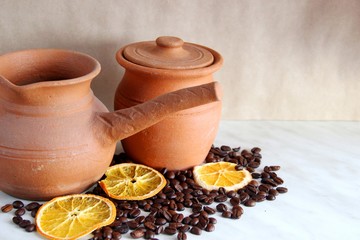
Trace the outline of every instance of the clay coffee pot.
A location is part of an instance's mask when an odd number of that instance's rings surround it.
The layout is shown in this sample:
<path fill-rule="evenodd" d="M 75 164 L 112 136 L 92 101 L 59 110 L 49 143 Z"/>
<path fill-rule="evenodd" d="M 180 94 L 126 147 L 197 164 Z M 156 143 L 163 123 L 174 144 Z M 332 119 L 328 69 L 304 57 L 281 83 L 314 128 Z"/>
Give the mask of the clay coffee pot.
<path fill-rule="evenodd" d="M 140 104 L 165 93 L 184 88 L 214 82 L 213 73 L 221 67 L 223 60 L 219 53 L 209 48 L 195 44 L 185 42 L 180 38 L 168 36 L 158 37 L 155 41 L 149 41 L 134 43 L 121 48 L 116 55 L 117 62 L 125 68 L 125 73 L 117 89 L 114 103 L 115 109 L 123 109 Z M 204 105 L 198 106 L 175 113 L 158 123 L 128 138 L 122 139 L 122 144 L 126 153 L 138 162 L 157 168 L 165 167 L 170 170 L 180 170 L 190 168 L 203 162 L 215 139 L 217 132 L 221 115 L 221 102 L 217 101 Z"/>
<path fill-rule="evenodd" d="M 51 49 L 38 49 L 11 53 L 0 56 L 0 190 L 19 198 L 39 200 L 45 200 L 56 196 L 82 192 L 88 188 L 101 178 L 111 162 L 117 142 L 154 124 L 175 112 L 212 102 L 218 102 L 218 86 L 214 84 L 206 84 L 201 86 L 180 90 L 163 95 L 133 107 L 109 113 L 107 109 L 94 95 L 90 87 L 91 80 L 100 73 L 100 64 L 93 58 L 87 55 L 71 51 Z"/>

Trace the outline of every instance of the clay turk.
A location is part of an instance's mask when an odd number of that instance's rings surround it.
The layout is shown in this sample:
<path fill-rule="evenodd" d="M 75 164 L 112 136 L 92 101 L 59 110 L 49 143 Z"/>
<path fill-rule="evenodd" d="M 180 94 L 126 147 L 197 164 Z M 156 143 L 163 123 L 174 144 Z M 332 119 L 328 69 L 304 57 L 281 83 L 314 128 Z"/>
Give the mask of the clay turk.
<path fill-rule="evenodd" d="M 71 51 L 52 49 L 37 49 L 11 53 L 0 56 L 0 190 L 19 198 L 41 200 L 49 199 L 56 196 L 82 192 L 100 179 L 111 162 L 117 141 L 130 136 L 160 121 L 175 112 L 209 103 L 218 101 L 218 86 L 214 84 L 207 84 L 197 87 L 184 89 L 160 96 L 133 107 L 109 113 L 105 106 L 95 97 L 90 87 L 91 80 L 100 73 L 100 64 L 93 58 L 84 54 Z"/>
<path fill-rule="evenodd" d="M 188 43 L 177 37 L 164 36 L 158 38 L 154 41 L 149 41 L 134 43 L 121 48 L 116 55 L 117 62 L 125 69 L 125 73 L 117 89 L 114 103 L 115 109 L 123 109 L 140 104 L 163 94 L 179 89 L 214 82 L 213 73 L 221 67 L 223 60 L 219 53 L 209 48 L 192 43 Z M 138 162 L 157 168 L 165 167 L 171 170 L 180 170 L 190 168 L 203 162 L 216 136 L 221 115 L 221 100 L 187 109 L 175 113 L 158 123 L 128 138 L 121 140 L 125 152 Z"/>

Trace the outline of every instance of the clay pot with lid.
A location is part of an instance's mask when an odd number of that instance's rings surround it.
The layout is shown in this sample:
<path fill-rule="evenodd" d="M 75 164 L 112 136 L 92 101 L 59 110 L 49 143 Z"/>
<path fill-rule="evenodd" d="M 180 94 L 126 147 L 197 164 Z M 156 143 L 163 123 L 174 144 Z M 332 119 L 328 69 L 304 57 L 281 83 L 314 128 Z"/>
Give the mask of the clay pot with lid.
<path fill-rule="evenodd" d="M 221 67 L 223 60 L 219 53 L 209 48 L 200 45 L 184 42 L 181 38 L 165 36 L 158 38 L 154 41 L 148 41 L 130 44 L 120 49 L 116 55 L 117 62 L 125 68 L 125 73 L 117 89 L 114 104 L 116 110 L 135 106 L 165 93 L 184 88 L 214 82 L 213 73 Z M 178 170 L 190 168 L 203 162 L 216 136 L 221 115 L 221 100 L 177 112 L 158 123 L 128 138 L 121 140 L 125 152 L 138 162 L 157 168 L 166 168 L 172 170 Z"/>
<path fill-rule="evenodd" d="M 118 141 L 142 130 L 154 124 L 175 112 L 212 102 L 218 101 L 218 84 L 206 84 L 201 86 L 179 90 L 161 96 L 133 107 L 110 113 L 106 108 L 94 95 L 90 87 L 91 80 L 100 73 L 100 65 L 93 57 L 77 52 L 55 49 L 37 49 L 11 53 L 0 56 L 0 190 L 16 197 L 26 199 L 43 200 L 62 195 L 82 192 L 99 180 L 110 164 Z"/>

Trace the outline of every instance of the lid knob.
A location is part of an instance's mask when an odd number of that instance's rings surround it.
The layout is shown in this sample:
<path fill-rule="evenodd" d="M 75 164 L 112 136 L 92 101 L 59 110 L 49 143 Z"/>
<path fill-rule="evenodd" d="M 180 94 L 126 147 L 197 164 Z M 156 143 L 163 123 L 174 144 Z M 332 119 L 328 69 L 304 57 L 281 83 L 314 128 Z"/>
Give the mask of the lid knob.
<path fill-rule="evenodd" d="M 156 39 L 156 42 L 157 46 L 161 47 L 170 48 L 177 48 L 182 47 L 184 43 L 182 39 L 176 37 L 168 36 L 161 36 Z"/>

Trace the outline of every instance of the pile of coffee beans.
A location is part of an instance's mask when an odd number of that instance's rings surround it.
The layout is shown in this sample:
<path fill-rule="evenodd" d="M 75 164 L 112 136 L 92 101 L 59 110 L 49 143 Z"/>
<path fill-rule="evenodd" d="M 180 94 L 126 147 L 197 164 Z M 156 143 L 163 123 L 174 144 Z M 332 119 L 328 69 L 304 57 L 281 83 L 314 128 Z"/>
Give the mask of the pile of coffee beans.
<path fill-rule="evenodd" d="M 25 229 L 25 231 L 30 232 L 36 231 L 36 227 L 34 223 L 30 220 L 24 218 L 26 212 L 29 212 L 32 217 L 35 218 L 37 211 L 40 207 L 42 205 L 37 202 L 32 202 L 28 204 L 25 205 L 22 201 L 18 200 L 17 200 L 12 203 L 7 204 L 1 207 L 1 210 L 3 213 L 14 212 L 14 216 L 12 219 L 13 222 L 21 228 Z"/>
<path fill-rule="evenodd" d="M 155 196 L 145 200 L 133 201 L 128 201 L 111 199 L 117 207 L 116 220 L 111 224 L 94 231 L 91 240 L 119 240 L 125 233 L 135 239 L 139 238 L 156 240 L 160 234 L 172 235 L 179 240 L 186 240 L 188 234 L 201 235 L 203 231 L 210 232 L 214 231 L 218 222 L 216 217 L 232 219 L 240 219 L 244 211 L 243 207 L 253 207 L 258 203 L 266 200 L 273 201 L 281 194 L 287 192 L 287 188 L 279 186 L 285 182 L 275 173 L 280 170 L 280 166 L 266 166 L 259 171 L 262 157 L 260 148 L 256 147 L 249 150 L 226 146 L 216 147 L 212 146 L 205 160 L 206 163 L 223 161 L 235 163 L 237 170 L 247 169 L 252 174 L 253 180 L 245 187 L 236 191 L 227 191 L 223 188 L 211 191 L 204 189 L 194 181 L 192 169 L 181 171 L 169 171 L 165 169 L 158 170 L 166 177 L 167 185 Z M 22 212 L 26 210 L 34 217 L 40 204 L 33 202 L 31 207 L 25 206 L 16 201 L 12 204 L 7 204 L 0 209 L 4 212 L 17 208 L 13 222 L 29 231 L 34 231 L 36 226 L 28 220 L 22 219 Z M 133 161 L 124 153 L 114 156 L 112 165 Z M 109 198 L 98 184 L 88 193 Z"/>
<path fill-rule="evenodd" d="M 128 234 L 135 239 L 142 238 L 155 240 L 160 234 L 173 235 L 179 240 L 186 240 L 188 234 L 201 235 L 203 231 L 210 232 L 214 231 L 218 222 L 216 217 L 234 219 L 240 219 L 244 211 L 243 207 L 253 207 L 258 203 L 266 200 L 273 201 L 281 193 L 287 193 L 287 188 L 279 186 L 285 182 L 276 173 L 281 166 L 266 166 L 258 172 L 262 157 L 260 148 L 256 147 L 249 150 L 243 150 L 239 147 L 233 148 L 226 146 L 216 147 L 212 146 L 205 160 L 206 163 L 224 161 L 235 163 L 237 170 L 247 169 L 252 174 L 253 180 L 245 187 L 236 191 L 227 191 L 223 188 L 211 191 L 204 189 L 194 181 L 192 169 L 181 171 L 168 171 L 164 169 L 159 170 L 167 180 L 166 186 L 155 196 L 145 200 L 135 201 L 127 201 L 113 200 L 117 208 L 117 216 L 115 221 L 110 225 L 94 231 L 91 240 L 120 239 L 122 235 Z M 119 155 L 115 155 L 112 164 L 117 164 L 132 161 L 124 152 Z M 98 184 L 90 193 L 106 197 L 106 195 Z"/>

